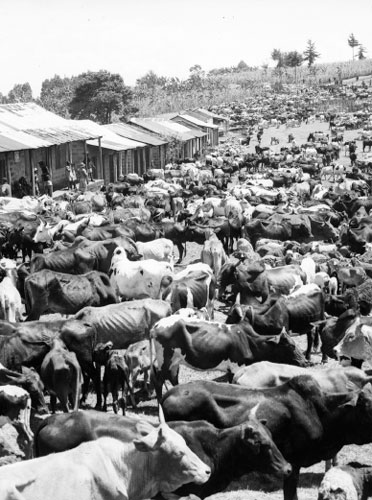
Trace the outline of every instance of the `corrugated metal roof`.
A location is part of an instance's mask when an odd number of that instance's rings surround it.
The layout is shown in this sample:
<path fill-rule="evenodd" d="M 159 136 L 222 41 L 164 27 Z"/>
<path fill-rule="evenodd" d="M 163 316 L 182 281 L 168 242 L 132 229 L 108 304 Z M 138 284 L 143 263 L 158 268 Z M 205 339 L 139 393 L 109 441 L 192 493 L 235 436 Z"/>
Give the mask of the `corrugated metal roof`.
<path fill-rule="evenodd" d="M 200 131 L 193 129 L 191 130 L 188 128 L 175 122 L 171 121 L 160 120 L 154 117 L 155 118 L 135 118 L 131 119 L 131 122 L 140 126 L 144 128 L 152 131 L 164 137 L 172 137 L 178 140 L 185 141 L 191 140 L 197 137 L 202 137 L 206 135 L 206 134 Z"/>
<path fill-rule="evenodd" d="M 219 127 L 216 125 L 211 124 L 203 121 L 193 116 L 186 114 L 179 114 L 181 115 L 177 115 L 173 120 L 178 116 L 193 124 L 199 127 L 205 127 L 218 130 Z"/>
<path fill-rule="evenodd" d="M 225 121 L 229 121 L 229 119 L 225 117 L 209 111 L 203 108 L 197 108 L 195 109 L 191 111 L 193 111 L 201 114 L 209 118 L 214 118 L 219 119 Z"/>
<path fill-rule="evenodd" d="M 5 136 L 0 133 L 0 152 L 9 152 L 14 151 L 25 150 L 29 149 L 29 146 L 16 141 Z"/>
<path fill-rule="evenodd" d="M 166 122 L 162 122 L 160 123 L 165 123 L 171 128 L 182 133 L 188 133 L 192 135 L 193 137 L 191 138 L 200 137 L 204 137 L 208 134 L 200 130 L 193 128 L 189 128 L 186 126 L 181 124 L 174 121 L 168 121 Z"/>
<path fill-rule="evenodd" d="M 68 142 L 91 139 L 96 137 L 81 127 L 78 129 L 71 125 L 69 121 L 53 113 L 48 111 L 34 103 L 16 103 L 14 104 L 0 105 L 0 131 L 5 127 L 9 133 L 14 132 L 22 132 L 30 137 L 33 144 L 32 148 L 47 147 Z"/>
<path fill-rule="evenodd" d="M 167 142 L 153 135 L 128 124 L 120 123 L 114 123 L 103 126 L 123 137 L 142 142 L 152 146 L 160 146 L 168 143 Z"/>
<path fill-rule="evenodd" d="M 100 134 L 96 136 L 101 138 L 101 147 L 107 149 L 118 151 L 122 151 L 145 147 L 148 146 L 144 143 L 125 138 L 108 129 L 108 128 L 100 125 L 90 120 L 84 120 L 74 121 L 70 120 L 78 126 L 82 126 L 85 130 L 89 130 L 93 134 Z M 87 142 L 89 145 L 98 146 L 98 139 L 94 140 L 88 140 Z"/>

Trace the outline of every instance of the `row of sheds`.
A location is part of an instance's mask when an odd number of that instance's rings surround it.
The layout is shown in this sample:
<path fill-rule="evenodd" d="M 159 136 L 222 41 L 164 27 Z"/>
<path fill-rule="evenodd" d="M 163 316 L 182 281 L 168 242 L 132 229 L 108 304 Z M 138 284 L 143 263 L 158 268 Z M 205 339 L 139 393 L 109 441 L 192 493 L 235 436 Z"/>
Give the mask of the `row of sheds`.
<path fill-rule="evenodd" d="M 68 120 L 48 111 L 34 103 L 18 103 L 0 106 L 0 178 L 6 178 L 11 183 L 23 177 L 30 183 L 34 182 L 32 173 L 42 159 L 51 169 L 54 188 L 64 188 L 67 184 L 65 165 L 67 160 L 77 165 L 81 162 L 87 163 L 89 158 L 97 168 L 94 173 L 95 179 L 102 179 L 105 183 L 114 182 L 122 175 L 133 172 L 140 175 L 150 168 L 163 168 L 167 161 L 194 157 L 204 154 L 208 148 L 216 146 L 221 129 L 226 128 L 226 119 L 202 109 L 191 110 L 186 113 L 175 113 L 149 118 L 134 118 L 128 123 L 115 123 L 102 126 L 90 120 Z"/>

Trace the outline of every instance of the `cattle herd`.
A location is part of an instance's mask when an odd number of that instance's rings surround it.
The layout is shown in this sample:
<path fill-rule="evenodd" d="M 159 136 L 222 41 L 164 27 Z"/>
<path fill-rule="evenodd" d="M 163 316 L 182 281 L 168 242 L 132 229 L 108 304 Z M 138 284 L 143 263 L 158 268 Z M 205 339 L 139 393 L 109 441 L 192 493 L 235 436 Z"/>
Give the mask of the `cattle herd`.
<path fill-rule="evenodd" d="M 287 103 L 292 112 L 279 114 L 273 99 L 260 113 L 252 113 L 246 105 L 234 103 L 213 110 L 239 123 L 240 132 L 230 133 L 204 157 L 171 162 L 163 169 L 151 169 L 142 177 L 132 173 L 94 193 L 65 193 L 58 197 L 1 198 L 0 217 L 0 315 L 0 500 L 70 499 L 139 500 L 164 495 L 207 497 L 223 490 L 233 481 L 252 471 L 275 474 L 283 479 L 284 500 L 296 500 L 300 469 L 327 460 L 327 470 L 319 490 L 319 500 L 360 500 L 369 496 L 372 470 L 367 464 L 336 465 L 337 454 L 344 445 L 372 443 L 372 348 L 372 193 L 371 158 L 355 152 L 370 147 L 371 113 L 327 115 L 296 114 L 296 101 Z M 128 407 L 134 414 L 150 400 L 158 403 L 159 425 L 151 424 L 144 416 L 125 416 Z M 304 119 L 312 129 L 303 145 L 294 139 L 295 129 Z M 186 383 L 179 383 L 180 365 L 187 365 L 193 377 Z M 220 377 L 212 381 L 201 373 L 206 370 L 219 370 Z M 356 140 L 344 141 L 344 128 L 352 129 Z M 280 129 L 290 136 L 283 144 L 275 137 Z M 300 337 L 306 335 L 305 353 Z"/>

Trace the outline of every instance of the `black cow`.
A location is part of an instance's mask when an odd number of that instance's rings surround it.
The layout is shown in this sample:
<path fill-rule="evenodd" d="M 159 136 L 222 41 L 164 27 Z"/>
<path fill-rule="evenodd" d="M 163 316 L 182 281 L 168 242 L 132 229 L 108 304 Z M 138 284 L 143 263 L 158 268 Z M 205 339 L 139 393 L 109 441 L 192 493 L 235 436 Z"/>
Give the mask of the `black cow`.
<path fill-rule="evenodd" d="M 222 490 L 232 481 L 253 470 L 264 472 L 269 472 L 286 476 L 290 473 L 290 467 L 282 458 L 265 427 L 251 415 L 249 420 L 238 426 L 222 430 L 205 421 L 189 422 L 169 422 L 169 426 L 184 437 L 188 446 L 207 464 L 211 467 L 212 473 L 210 478 L 204 485 L 189 484 L 177 490 L 177 495 L 186 496 L 192 493 L 200 498 L 204 498 Z M 93 411 L 82 411 L 63 415 L 55 415 L 44 420 L 36 432 L 35 437 L 35 449 L 37 457 L 73 448 L 84 442 L 94 440 L 103 436 L 110 436 L 123 441 L 131 441 L 136 437 L 141 421 L 133 418 L 104 414 Z"/>
<path fill-rule="evenodd" d="M 44 387 L 39 375 L 33 368 L 28 368 L 23 366 L 21 369 L 23 373 L 21 373 L 0 367 L 0 386 L 9 384 L 18 386 L 26 390 L 30 394 L 32 406 L 38 414 L 48 412 L 43 392 Z"/>
<path fill-rule="evenodd" d="M 215 368 L 224 361 L 247 365 L 262 360 L 272 361 L 302 366 L 306 366 L 306 360 L 291 338 L 284 332 L 275 336 L 266 336 L 258 335 L 246 320 L 238 325 L 228 325 L 220 323 L 200 320 L 186 319 L 175 315 L 157 322 L 150 332 L 150 336 L 157 340 L 158 367 L 160 372 L 154 382 L 158 397 L 160 397 L 162 384 L 165 379 L 169 379 L 173 385 L 178 384 L 178 376 L 179 366 L 182 357 L 190 365 L 196 368 L 205 369 Z M 181 350 L 181 356 L 176 353 Z"/>
<path fill-rule="evenodd" d="M 109 278 L 106 274 L 95 271 L 91 271 L 85 274 L 79 276 L 63 273 L 56 272 L 48 269 L 44 269 L 30 275 L 25 281 L 24 288 L 27 320 L 35 320 L 39 319 L 40 315 L 48 311 L 53 313 L 70 314 L 75 314 L 84 307 L 89 306 L 102 306 L 118 302 L 115 293 L 111 286 Z"/>
<path fill-rule="evenodd" d="M 372 388 L 369 384 L 356 393 L 333 394 L 323 393 L 318 383 L 310 376 L 302 375 L 276 388 L 260 390 L 252 390 L 233 385 L 207 381 L 197 381 L 175 387 L 166 393 L 161 402 L 167 420 L 197 420 L 203 418 L 219 427 L 224 428 L 243 423 L 254 407 L 258 407 L 256 411 L 258 418 L 265 418 L 274 440 L 286 459 L 291 463 L 293 470 L 292 475 L 284 481 L 284 500 L 295 500 L 297 496 L 297 485 L 301 467 L 308 467 L 320 461 L 332 459 L 343 446 L 350 444 L 365 444 L 372 441 Z"/>

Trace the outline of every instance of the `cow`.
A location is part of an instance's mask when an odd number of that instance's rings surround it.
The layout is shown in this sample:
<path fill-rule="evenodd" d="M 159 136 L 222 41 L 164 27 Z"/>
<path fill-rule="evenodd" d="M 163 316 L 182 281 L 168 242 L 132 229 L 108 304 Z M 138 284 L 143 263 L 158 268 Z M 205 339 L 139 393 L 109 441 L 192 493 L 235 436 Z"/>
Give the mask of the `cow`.
<path fill-rule="evenodd" d="M 48 456 L 37 458 L 27 462 L 4 466 L 0 471 L 0 500 L 8 500 L 15 498 L 28 500 L 50 496 L 57 500 L 78 496 L 80 500 L 90 500 L 94 498 L 105 498 L 105 500 L 116 500 L 121 497 L 128 498 L 128 491 L 132 500 L 140 500 L 153 497 L 159 493 L 168 493 L 188 482 L 202 484 L 208 480 L 212 470 L 188 448 L 184 439 L 163 421 L 158 428 L 137 421 L 132 432 L 133 439 L 126 442 L 110 437 L 101 437 L 94 441 L 82 443 L 76 448 Z"/>
<path fill-rule="evenodd" d="M 35 255 L 31 261 L 30 268 L 31 274 L 42 269 L 49 269 L 58 272 L 74 274 L 84 274 L 91 270 L 95 270 L 108 273 L 111 263 L 112 255 L 115 249 L 119 246 L 124 247 L 128 255 L 128 259 L 138 260 L 139 256 L 134 242 L 129 238 L 120 237 L 108 240 L 93 242 L 79 236 L 71 246 L 66 249 L 52 252 L 45 255 Z"/>
<path fill-rule="evenodd" d="M 290 295 L 278 297 L 274 295 L 269 297 L 265 303 L 258 307 L 235 304 L 229 312 L 226 322 L 227 324 L 238 323 L 243 319 L 248 320 L 257 333 L 264 335 L 277 334 L 284 328 L 294 334 L 307 334 L 307 342 L 306 359 L 310 360 L 311 356 L 311 351 L 314 339 L 313 331 L 314 323 L 324 320 L 324 309 L 325 307 L 323 294 L 317 285 L 312 284 L 301 287 Z"/>
<path fill-rule="evenodd" d="M 140 376 L 143 375 L 143 383 L 144 389 L 148 397 L 150 397 L 150 389 L 151 391 L 150 378 L 151 363 L 150 354 L 150 346 L 148 340 L 140 341 L 133 344 L 128 347 L 125 353 L 124 358 L 129 371 L 129 385 L 135 388 Z"/>
<path fill-rule="evenodd" d="M 235 289 L 240 292 L 241 298 L 241 303 L 249 303 L 250 298 L 261 298 L 262 302 L 266 301 L 271 291 L 288 295 L 292 291 L 298 287 L 306 283 L 307 277 L 300 266 L 294 265 L 283 266 L 272 269 L 267 269 L 262 261 L 257 261 L 244 265 L 239 262 L 237 264 L 231 263 L 227 263 L 222 269 L 218 281 L 220 296 L 228 284 L 234 284 Z"/>
<path fill-rule="evenodd" d="M 22 373 L 10 370 L 1 365 L 0 366 L 0 386 L 11 384 L 22 388 L 30 394 L 32 407 L 38 414 L 47 413 L 47 409 L 43 392 L 44 386 L 38 373 L 32 368 L 28 368 L 24 366 L 21 367 Z"/>
<path fill-rule="evenodd" d="M 151 299 L 143 299 L 114 304 L 98 308 L 87 307 L 78 312 L 74 317 L 75 321 L 79 324 L 82 331 L 86 330 L 86 334 L 77 335 L 70 329 L 63 334 L 63 339 L 69 349 L 75 352 L 83 369 L 89 369 L 93 363 L 93 351 L 98 342 L 104 343 L 111 341 L 114 349 L 125 349 L 130 345 L 141 340 L 148 338 L 151 327 L 160 319 L 171 314 L 171 308 L 169 303 L 164 301 Z M 101 393 L 99 381 L 99 374 L 94 370 L 91 375 L 96 384 L 97 402 L 97 407 L 101 407 Z M 87 388 L 83 388 L 83 399 Z M 85 363 L 83 368 L 82 361 Z"/>
<path fill-rule="evenodd" d="M 9 419 L 9 417 L 0 416 L 0 467 L 9 464 L 29 458 L 32 456 L 32 441 L 30 442 L 29 436 L 25 434 L 23 426 L 20 422 Z"/>
<path fill-rule="evenodd" d="M 107 411 L 107 397 L 110 389 L 112 394 L 112 405 L 114 413 L 118 413 L 119 403 L 119 391 L 121 388 L 122 394 L 120 403 L 124 416 L 126 409 L 126 393 L 125 389 L 129 389 L 132 399 L 133 406 L 137 407 L 134 398 L 132 385 L 129 379 L 129 368 L 126 362 L 125 355 L 125 350 L 115 349 L 112 348 L 113 346 L 112 342 L 107 342 L 106 344 L 98 343 L 94 352 L 94 362 L 100 366 L 104 366 L 103 389 L 103 395 L 104 399 L 103 406 L 103 411 Z"/>
<path fill-rule="evenodd" d="M 372 495 L 372 466 L 362 465 L 357 462 L 351 462 L 346 465 L 334 467 L 327 472 L 323 478 L 319 487 L 318 496 L 318 500 L 337 500 L 341 498 L 345 500 L 362 500 L 368 498 Z"/>
<path fill-rule="evenodd" d="M 55 413 L 56 403 L 57 397 L 60 402 L 64 412 L 69 412 L 69 400 L 74 411 L 78 410 L 81 387 L 83 381 L 81 368 L 77 360 L 76 354 L 67 350 L 63 342 L 59 339 L 54 339 L 50 351 L 45 357 L 42 363 L 40 372 L 43 383 L 50 393 L 50 401 L 52 413 Z"/>
<path fill-rule="evenodd" d="M 160 399 L 163 381 L 168 378 L 174 386 L 178 383 L 179 364 L 185 363 L 194 368 L 204 370 L 214 368 L 230 368 L 231 363 L 244 364 L 248 365 L 260 360 L 272 360 L 278 362 L 306 366 L 306 360 L 293 341 L 285 332 L 275 336 L 268 336 L 258 335 L 246 320 L 238 325 L 228 325 L 216 322 L 210 322 L 203 320 L 187 319 L 174 315 L 156 322 L 150 333 L 150 337 L 156 340 L 155 345 L 158 366 L 158 370 L 154 370 L 156 374 L 154 383 L 158 398 Z"/>
<path fill-rule="evenodd" d="M 111 285 L 119 298 L 126 299 L 138 299 L 147 297 L 155 299 L 161 298 L 162 292 L 172 281 L 173 277 L 173 267 L 170 263 L 164 262 L 160 262 L 150 259 L 143 261 L 132 262 L 128 260 L 125 250 L 119 246 L 113 253 L 111 265 L 109 273 Z"/>
<path fill-rule="evenodd" d="M 315 369 L 309 372 L 308 368 L 262 361 L 248 366 L 240 367 L 234 374 L 232 382 L 250 389 L 263 389 L 271 387 L 276 387 L 299 375 L 308 375 L 312 377 L 317 381 L 324 392 L 335 393 L 340 393 L 360 389 L 368 383 L 372 383 L 372 377 L 362 370 L 351 366 L 344 367 L 340 366 L 331 367 L 326 369 Z"/>
<path fill-rule="evenodd" d="M 149 242 L 136 242 L 137 249 L 139 253 L 145 261 L 146 260 L 151 259 L 156 261 L 173 263 L 173 252 L 174 246 L 172 241 L 166 238 L 162 238 Z"/>
<path fill-rule="evenodd" d="M 213 232 L 209 237 L 204 243 L 201 253 L 201 262 L 206 264 L 210 266 L 214 273 L 215 277 L 219 275 L 222 265 L 226 262 L 227 258 L 222 242 L 218 238 Z"/>
<path fill-rule="evenodd" d="M 253 408 L 257 406 L 256 415 L 260 418 L 266 418 L 268 427 L 272 433 L 273 439 L 285 457 L 292 465 L 293 471 L 290 477 L 284 480 L 284 500 L 293 500 L 297 498 L 297 485 L 301 467 L 308 467 L 322 460 L 331 459 L 345 444 L 366 444 L 372 441 L 372 389 L 369 383 L 360 391 L 337 394 L 323 393 L 318 383 L 310 376 L 303 375 L 294 378 L 279 387 L 261 390 L 251 390 L 239 386 L 208 381 L 195 381 L 172 388 L 161 398 L 166 420 L 184 420 L 191 421 L 203 418 L 218 427 L 225 428 L 243 423 Z"/>
<path fill-rule="evenodd" d="M 30 426 L 31 410 L 31 399 L 29 393 L 23 389 L 14 385 L 4 385 L 0 387 L 0 415 L 5 416 L 20 423 L 19 426 L 23 431 L 29 442 L 31 445 L 34 436 Z M 30 447 L 27 458 L 31 458 L 32 451 Z"/>
<path fill-rule="evenodd" d="M 192 493 L 203 499 L 226 488 L 232 479 L 238 479 L 244 474 L 252 470 L 273 473 L 279 475 L 289 475 L 290 467 L 281 457 L 280 453 L 272 441 L 265 426 L 251 414 L 249 419 L 241 425 L 222 430 L 218 429 L 204 420 L 192 422 L 168 422 L 169 426 L 183 436 L 190 448 L 207 464 L 211 467 L 211 478 L 202 486 L 192 483 L 177 490 L 177 495 L 186 496 Z M 54 452 L 58 452 L 75 447 L 82 442 L 96 439 L 102 436 L 112 436 L 124 442 L 128 442 L 133 439 L 133 418 L 104 414 L 92 411 L 81 411 L 74 414 L 52 416 L 45 420 L 38 429 L 35 436 L 35 447 L 37 456 L 41 456 Z M 73 432 L 65 432 L 71 428 Z"/>
<path fill-rule="evenodd" d="M 358 361 L 353 364 L 357 365 L 361 365 L 363 361 L 371 361 L 372 357 L 372 351 L 371 347 L 372 341 L 372 319 L 369 317 L 355 316 L 350 324 L 344 330 L 344 334 L 339 341 L 334 347 L 333 350 L 338 359 L 342 356 L 348 357 Z"/>
<path fill-rule="evenodd" d="M 48 269 L 44 269 L 28 276 L 25 280 L 24 288 L 27 320 L 36 320 L 47 311 L 50 313 L 71 314 L 75 314 L 84 307 L 89 306 L 98 307 L 117 302 L 117 298 L 111 286 L 108 276 L 102 272 L 92 271 L 82 275 L 74 275 L 56 272 Z"/>
<path fill-rule="evenodd" d="M 185 273 L 183 272 L 176 274 L 172 283 L 164 291 L 162 295 L 163 300 L 170 302 L 173 314 L 181 308 L 195 308 L 199 309 L 206 308 L 210 318 L 213 318 L 214 312 L 214 302 L 216 287 L 215 278 L 210 268 L 206 271 L 203 270 Z"/>

